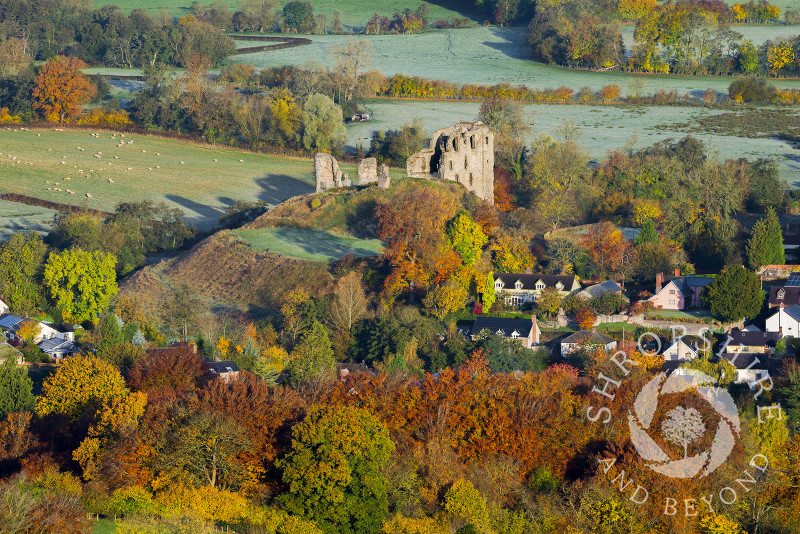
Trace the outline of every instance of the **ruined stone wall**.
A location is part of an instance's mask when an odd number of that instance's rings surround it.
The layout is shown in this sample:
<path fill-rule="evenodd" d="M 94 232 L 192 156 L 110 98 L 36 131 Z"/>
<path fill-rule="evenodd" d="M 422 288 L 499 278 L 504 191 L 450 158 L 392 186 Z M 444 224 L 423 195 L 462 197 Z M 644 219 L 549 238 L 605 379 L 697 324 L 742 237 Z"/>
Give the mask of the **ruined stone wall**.
<path fill-rule="evenodd" d="M 492 131 L 481 122 L 470 123 L 462 122 L 451 127 L 438 130 L 433 135 L 430 147 L 413 154 L 407 161 L 407 174 L 411 177 L 457 181 L 465 186 L 467 190 L 488 202 L 494 203 L 494 137 Z"/>
<path fill-rule="evenodd" d="M 331 188 L 344 187 L 349 187 L 351 184 L 348 174 L 341 171 L 336 160 L 332 155 L 325 153 L 316 153 L 314 160 L 316 187 L 316 192 L 321 192 Z"/>

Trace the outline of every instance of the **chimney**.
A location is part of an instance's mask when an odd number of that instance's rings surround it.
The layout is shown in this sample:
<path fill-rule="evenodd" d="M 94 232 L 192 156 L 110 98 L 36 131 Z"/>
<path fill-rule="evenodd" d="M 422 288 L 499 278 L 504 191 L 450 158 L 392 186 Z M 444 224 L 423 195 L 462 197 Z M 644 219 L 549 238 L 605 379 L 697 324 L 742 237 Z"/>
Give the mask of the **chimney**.
<path fill-rule="evenodd" d="M 532 268 L 528 268 L 527 270 L 526 268 L 525 274 L 533 274 L 532 272 Z"/>
<path fill-rule="evenodd" d="M 657 273 L 656 276 L 656 281 L 655 294 L 658 294 L 661 290 L 663 284 L 663 280 L 664 276 L 663 273 Z"/>
<path fill-rule="evenodd" d="M 537 317 L 534 313 L 531 318 L 532 322 L 532 327 L 533 343 L 538 344 L 539 342 L 539 337 L 537 333 L 538 325 Z"/>
<path fill-rule="evenodd" d="M 674 275 L 675 273 L 675 277 L 679 277 L 680 275 L 680 268 L 675 268 Z"/>

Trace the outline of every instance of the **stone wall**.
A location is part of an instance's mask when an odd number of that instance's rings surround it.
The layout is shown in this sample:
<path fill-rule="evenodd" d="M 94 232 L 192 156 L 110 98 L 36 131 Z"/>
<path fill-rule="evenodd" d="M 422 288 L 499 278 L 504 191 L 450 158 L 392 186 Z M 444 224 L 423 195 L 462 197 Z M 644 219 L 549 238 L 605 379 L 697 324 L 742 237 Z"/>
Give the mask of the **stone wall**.
<path fill-rule="evenodd" d="M 451 127 L 437 130 L 432 137 L 430 147 L 413 154 L 407 161 L 407 173 L 409 177 L 456 181 L 465 186 L 468 191 L 488 202 L 494 204 L 494 139 L 492 130 L 480 122 L 461 122 Z"/>
<path fill-rule="evenodd" d="M 332 155 L 325 153 L 316 153 L 314 160 L 316 187 L 316 192 L 321 192 L 331 188 L 344 187 L 349 187 L 351 184 L 348 174 L 341 171 L 336 160 Z"/>
<path fill-rule="evenodd" d="M 378 182 L 377 165 L 377 160 L 374 158 L 365 158 L 360 163 L 358 169 L 358 180 L 357 185 L 362 186 Z"/>

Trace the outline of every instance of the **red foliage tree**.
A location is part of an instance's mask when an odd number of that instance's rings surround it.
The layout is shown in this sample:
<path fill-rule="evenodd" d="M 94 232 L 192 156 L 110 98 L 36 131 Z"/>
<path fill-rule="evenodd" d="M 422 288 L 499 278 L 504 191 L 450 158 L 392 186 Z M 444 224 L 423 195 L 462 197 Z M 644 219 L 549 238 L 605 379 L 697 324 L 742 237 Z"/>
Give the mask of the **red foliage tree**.
<path fill-rule="evenodd" d="M 80 104 L 89 100 L 96 92 L 96 87 L 81 74 L 80 70 L 86 67 L 85 63 L 78 58 L 58 56 L 42 66 L 36 78 L 33 93 L 33 108 L 37 111 L 47 120 L 51 122 L 67 122 L 78 115 L 81 111 Z"/>

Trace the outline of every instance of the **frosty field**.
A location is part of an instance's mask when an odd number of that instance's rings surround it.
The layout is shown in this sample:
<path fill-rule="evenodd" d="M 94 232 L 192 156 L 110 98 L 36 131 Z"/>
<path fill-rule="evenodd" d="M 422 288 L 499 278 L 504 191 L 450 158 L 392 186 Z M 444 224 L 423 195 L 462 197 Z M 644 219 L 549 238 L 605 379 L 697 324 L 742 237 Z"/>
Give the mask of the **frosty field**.
<path fill-rule="evenodd" d="M 579 143 L 593 159 L 599 160 L 609 151 L 635 141 L 635 148 L 642 148 L 669 137 L 677 139 L 684 136 L 682 132 L 658 128 L 662 124 L 686 122 L 698 117 L 728 112 L 698 107 L 562 105 L 532 104 L 525 106 L 526 120 L 532 127 L 528 135 L 528 142 L 545 131 L 558 139 L 560 126 L 566 121 L 573 121 L 580 129 Z M 366 106 L 374 120 L 368 123 L 348 124 L 349 144 L 354 147 L 362 146 L 368 148 L 372 131 L 395 129 L 417 117 L 422 118 L 425 130 L 428 134 L 439 128 L 451 125 L 461 120 L 476 120 L 480 106 L 479 102 L 449 102 L 375 99 L 367 102 Z M 800 151 L 779 140 L 696 134 L 694 135 L 710 145 L 712 154 L 721 159 L 744 157 L 751 159 L 761 157 L 774 158 L 779 162 L 781 175 L 795 187 L 800 187 Z"/>
<path fill-rule="evenodd" d="M 523 45 L 527 34 L 527 27 L 498 28 L 481 26 L 462 30 L 439 30 L 413 35 L 358 36 L 369 41 L 373 47 L 372 59 L 366 68 L 380 71 L 385 75 L 400 73 L 464 83 L 487 84 L 507 83 L 514 85 L 522 84 L 534 88 L 553 88 L 565 85 L 577 90 L 585 86 L 597 89 L 606 84 L 615 83 L 626 89 L 634 78 L 644 80 L 643 94 L 651 94 L 658 89 L 675 89 L 682 93 L 712 88 L 725 93 L 733 78 L 716 76 L 701 77 L 637 74 L 611 71 L 603 72 L 588 72 L 547 65 L 529 60 L 527 47 Z M 347 36 L 310 36 L 313 44 L 288 49 L 235 56 L 231 61 L 254 64 L 258 68 L 286 65 L 301 65 L 312 59 L 329 66 L 334 65 L 334 58 L 327 52 L 331 45 L 346 41 Z M 798 27 L 764 26 L 756 30 L 765 37 L 783 31 L 793 34 L 800 33 Z M 798 87 L 798 80 L 770 80 L 780 88 Z"/>

